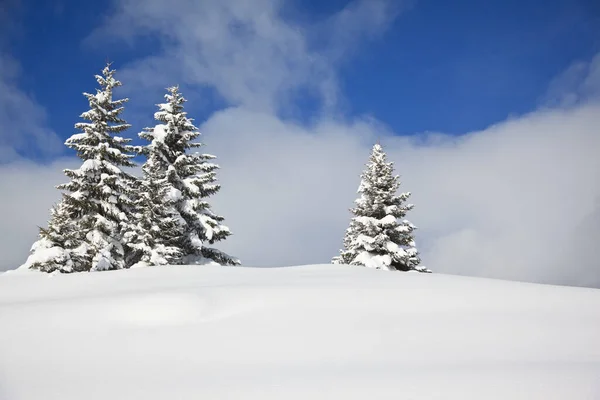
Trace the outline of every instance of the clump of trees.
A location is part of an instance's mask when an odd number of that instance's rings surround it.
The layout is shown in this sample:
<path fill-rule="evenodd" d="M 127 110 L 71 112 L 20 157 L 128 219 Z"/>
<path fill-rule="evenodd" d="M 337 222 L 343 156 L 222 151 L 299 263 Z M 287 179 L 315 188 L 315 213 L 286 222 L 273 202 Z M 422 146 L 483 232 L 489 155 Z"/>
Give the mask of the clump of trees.
<path fill-rule="evenodd" d="M 108 64 L 96 78 L 99 86 L 95 94 L 85 93 L 90 109 L 80 115 L 83 121 L 74 125 L 78 132 L 65 141 L 65 145 L 74 150 L 83 163 L 77 169 L 63 171 L 70 181 L 56 187 L 63 192 L 61 201 L 52 207 L 48 227 L 40 229 L 39 238 L 33 245 L 29 256 L 22 268 L 64 273 L 123 269 L 132 267 L 186 264 L 201 264 L 240 265 L 240 260 L 212 247 L 232 234 L 221 216 L 213 211 L 207 200 L 221 189 L 216 176 L 219 166 L 214 163 L 215 156 L 194 151 L 204 145 L 198 141 L 200 133 L 184 109 L 185 99 L 177 86 L 169 87 L 154 117 L 157 123 L 137 134 L 145 141 L 145 145 L 133 146 L 124 135 L 131 127 L 121 116 L 128 99 L 115 99 L 112 92 L 122 84 L 114 78 L 115 70 Z M 352 219 L 344 237 L 342 250 L 331 262 L 387 270 L 432 272 L 421 265 L 413 234 L 416 227 L 404 218 L 413 205 L 406 203 L 411 193 L 397 193 L 400 181 L 380 144 L 376 144 L 362 175 Z M 129 172 L 136 165 L 132 159 L 139 156 L 144 158 L 141 177 L 136 177 Z"/>
<path fill-rule="evenodd" d="M 166 102 L 158 105 L 159 111 L 155 113 L 156 125 L 143 131 L 140 136 L 148 142 L 146 146 L 132 146 L 129 139 L 121 135 L 131 127 L 121 117 L 127 99 L 113 99 L 113 91 L 122 84 L 114 78 L 115 71 L 109 63 L 96 78 L 99 86 L 95 94 L 85 93 L 90 109 L 80 115 L 84 122 L 76 123 L 75 128 L 80 131 L 70 137 L 64 144 L 76 152 L 83 164 L 77 169 L 64 171 L 70 181 L 56 187 L 63 192 L 61 201 L 52 208 L 48 227 L 40 229 L 40 238 L 32 247 L 31 253 L 23 267 L 48 272 L 68 272 L 114 270 L 144 265 L 187 264 L 215 263 L 233 265 L 241 264 L 239 260 L 209 246 L 232 235 L 229 228 L 223 224 L 224 218 L 214 213 L 207 199 L 221 188 L 216 182 L 217 165 L 211 162 L 215 156 L 189 151 L 203 145 L 195 140 L 201 135 L 184 110 L 185 100 L 177 87 L 171 87 L 165 96 Z M 134 177 L 128 170 L 135 166 L 132 159 L 138 155 L 146 157 L 141 178 Z"/>

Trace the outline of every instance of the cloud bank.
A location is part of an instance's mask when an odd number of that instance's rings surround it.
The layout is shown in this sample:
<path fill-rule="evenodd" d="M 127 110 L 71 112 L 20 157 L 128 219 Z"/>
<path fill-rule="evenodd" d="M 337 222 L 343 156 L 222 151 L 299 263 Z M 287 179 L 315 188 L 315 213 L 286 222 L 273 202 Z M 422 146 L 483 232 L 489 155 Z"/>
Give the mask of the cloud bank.
<path fill-rule="evenodd" d="M 589 242 L 600 238 L 598 217 L 600 210 L 600 160 L 597 156 L 600 144 L 597 127 L 600 122 L 600 105 L 587 105 L 575 109 L 538 112 L 457 138 L 441 134 L 407 138 L 387 135 L 381 140 L 403 179 L 403 189 L 413 192 L 411 200 L 416 206 L 409 218 L 420 227 L 417 237 L 426 265 L 438 272 L 552 283 L 600 286 L 597 249 Z M 224 187 L 216 204 L 226 216 L 235 235 L 225 246 L 252 265 L 274 265 L 325 262 L 336 253 L 349 220 L 347 209 L 355 198 L 359 174 L 368 156 L 370 146 L 382 132 L 370 121 L 339 122 L 324 120 L 310 129 L 286 123 L 270 115 L 261 115 L 241 109 L 230 109 L 213 116 L 203 127 L 210 149 L 219 155 L 223 168 L 220 175 Z"/>
<path fill-rule="evenodd" d="M 157 1 L 126 0 L 115 3 L 113 12 L 88 41 L 122 40 L 134 45 L 141 34 L 160 39 L 160 51 L 121 68 L 119 78 L 128 86 L 133 103 L 143 101 L 150 117 L 165 85 L 180 82 L 192 100 L 210 86 L 229 106 L 213 114 L 200 125 L 207 151 L 217 155 L 222 168 L 219 177 L 224 189 L 213 200 L 213 208 L 225 217 L 234 234 L 221 248 L 240 257 L 246 265 L 275 266 L 327 262 L 337 253 L 350 216 L 347 210 L 355 199 L 361 171 L 374 141 L 379 137 L 403 180 L 402 189 L 413 192 L 414 210 L 408 218 L 420 228 L 416 237 L 426 265 L 436 272 L 564 284 L 600 287 L 600 271 L 595 243 L 600 236 L 600 134 L 600 106 L 594 93 L 598 86 L 597 59 L 579 64 L 575 80 L 552 84 L 550 96 L 557 99 L 576 96 L 574 100 L 556 102 L 531 113 L 458 137 L 435 132 L 405 137 L 397 136 L 381 122 L 369 117 L 347 117 L 338 112 L 341 97 L 336 71 L 362 44 L 381 35 L 401 12 L 396 1 L 356 1 L 337 13 L 314 23 L 293 23 L 283 16 L 287 3 L 275 0 L 245 1 Z M 20 238 L 4 249 L 6 267 L 15 267 L 14 260 L 24 260 L 27 248 L 35 238 L 35 229 L 16 218 L 0 228 L 4 237 L 18 225 L 24 227 Z M 54 191 L 50 186 L 64 179 L 40 175 L 40 169 L 33 166 L 22 173 L 48 192 L 39 193 L 28 207 L 46 214 L 30 217 L 43 225 Z M 286 117 L 303 93 L 319 105 L 313 119 L 305 123 Z M 6 169 L 0 171 L 0 190 L 24 191 L 17 183 L 11 188 Z M 199 111 L 190 100 L 188 110 L 193 118 Z M 11 213 L 22 216 L 24 209 L 15 204 Z M 16 193 L 10 204 L 23 201 Z"/>

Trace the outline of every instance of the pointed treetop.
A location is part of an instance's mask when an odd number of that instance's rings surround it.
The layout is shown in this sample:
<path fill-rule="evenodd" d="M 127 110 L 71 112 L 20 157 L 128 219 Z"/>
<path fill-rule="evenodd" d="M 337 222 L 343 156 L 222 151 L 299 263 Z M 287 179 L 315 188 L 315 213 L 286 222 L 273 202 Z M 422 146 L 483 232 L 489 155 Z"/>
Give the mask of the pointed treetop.
<path fill-rule="evenodd" d="M 122 86 L 122 83 L 114 78 L 114 75 L 116 71 L 115 69 L 111 69 L 112 62 L 107 62 L 106 66 L 102 69 L 102 75 L 95 75 L 96 80 L 101 87 L 103 91 L 109 91 L 111 92 L 114 87 Z"/>
<path fill-rule="evenodd" d="M 49 272 L 56 270 L 64 272 L 116 269 L 128 267 L 128 255 L 123 247 L 122 232 L 132 229 L 131 219 L 135 202 L 136 179 L 121 167 L 134 167 L 133 148 L 129 145 L 130 139 L 117 135 L 130 127 L 120 116 L 126 99 L 113 100 L 113 88 L 122 84 L 113 78 L 114 72 L 108 63 L 96 78 L 101 87 L 95 94 L 84 93 L 90 108 L 79 116 L 84 120 L 74 125 L 78 131 L 65 141 L 66 146 L 76 151 L 82 162 L 80 168 L 63 170 L 70 181 L 56 187 L 63 192 L 62 202 L 52 212 L 52 217 L 47 229 L 40 231 L 40 241 L 33 250 L 28 265 Z"/>
<path fill-rule="evenodd" d="M 187 100 L 183 96 L 179 90 L 179 85 L 178 85 L 165 88 L 169 92 L 164 95 L 164 97 L 168 102 L 172 109 L 172 112 L 175 113 L 181 112 L 183 109 L 183 105 Z M 159 107 L 162 105 L 158 105 Z"/>
<path fill-rule="evenodd" d="M 372 170 L 374 168 L 378 168 L 387 166 L 389 168 L 393 167 L 393 162 L 388 162 L 386 153 L 385 153 L 381 144 L 377 143 L 373 146 L 368 166 L 368 170 Z"/>
<path fill-rule="evenodd" d="M 144 129 L 138 136 L 151 142 L 143 149 L 148 159 L 142 168 L 146 178 L 161 179 L 166 187 L 165 191 L 172 197 L 172 204 L 166 204 L 157 196 L 158 201 L 162 202 L 158 208 L 164 210 L 171 209 L 174 216 L 174 222 L 177 233 L 164 242 L 180 250 L 181 262 L 186 263 L 202 262 L 209 259 L 220 264 L 238 265 L 240 261 L 206 245 L 225 239 L 231 235 L 229 228 L 222 223 L 224 218 L 214 213 L 206 199 L 219 191 L 220 186 L 216 181 L 216 170 L 220 167 L 209 161 L 215 158 L 213 155 L 188 152 L 189 149 L 200 147 L 203 144 L 193 141 L 201 135 L 184 110 L 185 99 L 179 91 L 179 86 L 170 86 L 165 95 L 166 102 L 158 105 L 159 110 L 154 115 L 155 119 L 160 122 L 153 127 Z M 155 201 L 150 203 L 156 205 Z"/>

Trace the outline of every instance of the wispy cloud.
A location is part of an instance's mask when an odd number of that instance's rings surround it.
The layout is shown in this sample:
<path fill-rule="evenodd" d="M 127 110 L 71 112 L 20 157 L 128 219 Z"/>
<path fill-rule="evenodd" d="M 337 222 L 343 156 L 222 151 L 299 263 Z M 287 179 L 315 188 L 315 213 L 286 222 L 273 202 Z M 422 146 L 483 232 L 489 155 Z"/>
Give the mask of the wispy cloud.
<path fill-rule="evenodd" d="M 41 106 L 30 96 L 19 88 L 17 81 L 20 72 L 18 63 L 10 56 L 0 53 L 0 164 L 13 160 L 23 152 L 32 153 L 42 158 L 54 156 L 60 154 L 63 150 L 62 142 L 54 132 L 47 127 L 45 109 Z"/>
<path fill-rule="evenodd" d="M 322 21 L 313 25 L 308 32 L 310 36 L 309 42 L 316 44 L 327 53 L 328 58 L 337 62 L 345 60 L 360 48 L 360 44 L 368 40 L 376 39 L 384 33 L 402 12 L 410 8 L 415 3 L 411 0 L 400 1 L 378 0 L 350 1 L 346 7 Z"/>
<path fill-rule="evenodd" d="M 138 61 L 122 70 L 121 75 L 129 84 L 147 88 L 151 86 L 162 88 L 176 76 L 180 84 L 211 85 L 228 103 L 263 111 L 277 112 L 291 102 L 295 91 L 300 89 L 310 91 L 316 100 L 326 105 L 336 104 L 337 94 L 335 63 L 362 38 L 367 38 L 386 28 L 397 14 L 398 2 L 386 0 L 357 1 L 329 18 L 326 24 L 299 25 L 280 16 L 284 2 L 278 0 L 168 1 L 123 0 L 115 3 L 116 10 L 107 20 L 105 25 L 92 34 L 87 42 L 94 42 L 113 39 L 124 40 L 134 43 L 136 38 L 142 35 L 158 35 L 162 44 L 158 54 Z"/>
<path fill-rule="evenodd" d="M 600 54 L 598 54 L 589 61 L 579 61 L 574 63 L 562 73 L 557 76 L 550 84 L 547 92 L 542 99 L 543 106 L 555 106 L 566 107 L 592 100 L 598 100 L 600 97 Z"/>

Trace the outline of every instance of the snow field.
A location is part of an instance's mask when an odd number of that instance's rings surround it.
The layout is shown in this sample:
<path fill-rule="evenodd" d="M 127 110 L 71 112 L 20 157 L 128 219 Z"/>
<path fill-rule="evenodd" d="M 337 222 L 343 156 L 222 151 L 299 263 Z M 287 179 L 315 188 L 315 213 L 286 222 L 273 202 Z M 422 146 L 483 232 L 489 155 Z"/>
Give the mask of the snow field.
<path fill-rule="evenodd" d="M 273 269 L 205 266 L 154 267 L 105 272 L 53 275 L 21 270 L 0 275 L 0 399 L 193 399 L 338 399 L 600 399 L 600 290 L 540 285 L 434 274 L 401 273 L 338 265 L 316 265 Z"/>

